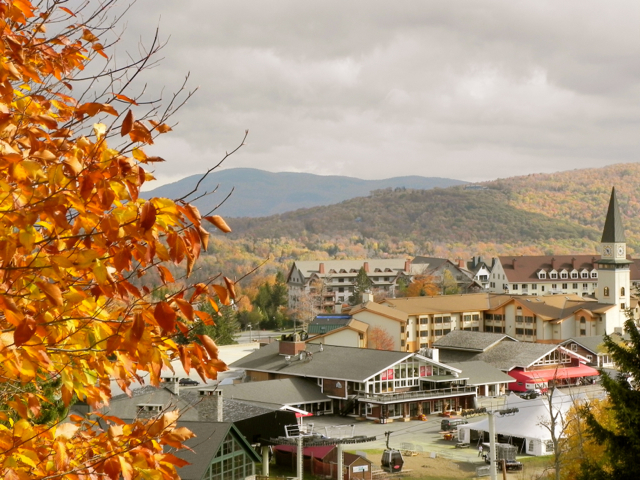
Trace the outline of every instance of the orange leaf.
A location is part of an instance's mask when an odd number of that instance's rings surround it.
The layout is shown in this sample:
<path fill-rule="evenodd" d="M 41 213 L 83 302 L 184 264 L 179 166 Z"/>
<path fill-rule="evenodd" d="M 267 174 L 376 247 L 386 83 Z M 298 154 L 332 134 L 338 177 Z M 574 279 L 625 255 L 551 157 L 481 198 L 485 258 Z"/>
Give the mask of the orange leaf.
<path fill-rule="evenodd" d="M 208 354 L 211 359 L 217 359 L 219 350 L 217 346 L 213 340 L 207 335 L 197 335 Z"/>
<path fill-rule="evenodd" d="M 138 121 L 135 121 L 129 134 L 130 139 L 135 142 L 141 142 L 149 144 L 153 144 L 153 139 L 151 133 L 144 124 Z"/>
<path fill-rule="evenodd" d="M 94 42 L 98 40 L 98 39 L 90 30 L 85 28 L 84 30 L 83 28 L 83 33 L 82 38 L 87 41 L 90 42 Z"/>
<path fill-rule="evenodd" d="M 125 102 L 127 102 L 134 105 L 138 105 L 136 101 L 124 95 L 120 94 L 113 93 L 116 98 Z"/>
<path fill-rule="evenodd" d="M 176 298 L 175 301 L 183 315 L 189 320 L 192 321 L 194 320 L 194 311 L 193 307 L 190 303 L 183 299 L 180 299 Z"/>
<path fill-rule="evenodd" d="M 224 280 L 228 291 L 230 296 L 234 301 L 236 297 L 235 286 L 235 282 L 232 282 L 229 278 L 225 277 L 223 277 Z"/>
<path fill-rule="evenodd" d="M 157 267 L 163 284 L 171 283 L 175 282 L 175 281 L 171 273 L 166 267 L 159 265 Z"/>
<path fill-rule="evenodd" d="M 65 7 L 59 7 L 60 9 L 64 11 L 70 15 L 74 17 L 76 16 L 72 11 Z"/>
<path fill-rule="evenodd" d="M 134 316 L 134 320 L 131 329 L 131 340 L 135 342 L 139 342 L 142 337 L 143 336 L 146 324 L 141 314 L 137 312 Z"/>
<path fill-rule="evenodd" d="M 223 305 L 230 305 L 229 297 L 229 293 L 225 287 L 218 285 L 211 285 Z"/>
<path fill-rule="evenodd" d="M 156 306 L 154 313 L 154 317 L 162 329 L 166 332 L 172 332 L 175 328 L 175 324 L 177 316 L 175 311 L 171 307 L 168 303 L 164 302 L 159 302 Z"/>
<path fill-rule="evenodd" d="M 215 226 L 220 230 L 226 233 L 228 233 L 232 231 L 223 218 L 219 216 L 215 215 L 213 216 L 209 216 L 203 217 Z"/>
<path fill-rule="evenodd" d="M 149 230 L 155 223 L 156 219 L 156 210 L 154 205 L 149 201 L 142 206 L 142 209 L 140 219 L 140 227 L 145 231 Z"/>
<path fill-rule="evenodd" d="M 215 323 L 212 318 L 209 314 L 203 311 L 198 311 L 194 312 L 202 322 L 206 325 L 211 326 L 215 326 Z M 217 311 L 217 304 L 216 306 L 216 313 Z"/>
<path fill-rule="evenodd" d="M 19 347 L 26 343 L 32 337 L 36 330 L 36 322 L 34 318 L 28 315 L 26 315 L 23 321 L 19 324 L 14 333 L 14 340 L 15 346 Z"/>
<path fill-rule="evenodd" d="M 121 136 L 125 136 L 126 135 L 131 131 L 133 124 L 134 119 L 132 110 L 130 109 L 127 114 L 122 124 L 121 129 Z"/>
<path fill-rule="evenodd" d="M 56 306 L 63 306 L 63 299 L 61 291 L 57 285 L 51 283 L 40 281 L 35 282 L 38 287 L 44 294 L 49 300 L 52 303 Z"/>
<path fill-rule="evenodd" d="M 144 163 L 152 163 L 157 162 L 157 163 L 161 162 L 165 162 L 166 161 L 162 158 L 157 156 L 151 156 L 153 157 L 148 157 L 146 158 Z"/>

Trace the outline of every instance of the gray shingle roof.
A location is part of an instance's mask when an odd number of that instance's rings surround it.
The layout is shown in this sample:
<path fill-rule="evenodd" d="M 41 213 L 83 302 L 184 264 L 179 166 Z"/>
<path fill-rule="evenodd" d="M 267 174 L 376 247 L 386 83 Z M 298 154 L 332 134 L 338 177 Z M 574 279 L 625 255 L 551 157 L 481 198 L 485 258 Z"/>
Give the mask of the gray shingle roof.
<path fill-rule="evenodd" d="M 507 372 L 517 367 L 526 368 L 530 366 L 538 360 L 551 352 L 559 346 L 555 345 L 523 342 L 517 342 L 505 341 L 484 352 L 475 354 L 467 360 L 470 361 L 483 361 L 505 372 Z M 443 362 L 448 362 L 443 358 L 442 351 L 440 357 Z"/>
<path fill-rule="evenodd" d="M 197 436 L 186 441 L 185 444 L 194 451 L 184 449 L 171 452 L 176 456 L 190 462 L 190 464 L 178 469 L 178 473 L 183 480 L 198 480 L 202 479 L 207 469 L 227 434 L 230 431 L 243 446 L 254 462 L 260 462 L 260 458 L 246 440 L 232 424 L 228 422 L 187 422 L 179 421 L 177 427 L 186 427 Z"/>
<path fill-rule="evenodd" d="M 462 370 L 460 377 L 468 377 L 467 385 L 483 385 L 497 383 L 512 382 L 513 378 L 495 367 L 483 361 L 470 361 L 466 362 L 456 362 L 448 363 L 449 366 Z"/>
<path fill-rule="evenodd" d="M 442 348 L 480 352 L 484 351 L 496 345 L 504 340 L 510 342 L 516 340 L 505 334 L 454 330 L 436 341 L 433 346 L 437 348 Z"/>
<path fill-rule="evenodd" d="M 602 353 L 603 349 L 602 347 L 604 341 L 602 335 L 597 336 L 577 337 L 571 338 L 561 344 L 568 344 L 573 342 L 594 353 Z"/>
<path fill-rule="evenodd" d="M 286 375 L 316 378 L 327 378 L 362 382 L 374 375 L 412 355 L 406 352 L 388 351 L 324 345 L 321 352 L 319 344 L 307 343 L 306 350 L 312 353 L 312 360 L 301 361 L 294 357 L 290 362 L 286 361 L 284 356 L 279 354 L 279 342 L 275 342 L 257 350 L 245 357 L 231 364 L 230 367 L 259 371 L 277 372 Z"/>
<path fill-rule="evenodd" d="M 233 400 L 238 400 L 260 404 L 285 405 L 293 405 L 316 402 L 320 402 L 328 400 L 327 396 L 321 392 L 320 386 L 316 383 L 312 381 L 299 378 L 282 379 L 229 385 L 219 387 L 223 393 L 223 398 Z"/>

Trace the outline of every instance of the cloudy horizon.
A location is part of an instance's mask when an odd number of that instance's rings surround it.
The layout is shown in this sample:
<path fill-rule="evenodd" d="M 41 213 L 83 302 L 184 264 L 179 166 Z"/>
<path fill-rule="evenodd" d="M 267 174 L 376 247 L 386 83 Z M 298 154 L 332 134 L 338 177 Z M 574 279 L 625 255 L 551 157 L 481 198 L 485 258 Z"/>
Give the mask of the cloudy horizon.
<path fill-rule="evenodd" d="M 156 186 L 205 171 L 241 141 L 245 130 L 250 130 L 246 145 L 225 164 L 225 168 L 250 167 L 276 172 L 287 171 L 377 179 L 408 175 L 441 177 L 475 181 L 637 161 L 639 148 L 640 52 L 637 23 L 640 6 L 635 2 L 564 1 L 512 2 L 505 0 L 482 0 L 478 2 L 314 2 L 279 1 L 268 4 L 255 1 L 240 2 L 139 0 L 126 15 L 128 25 L 119 54 L 152 35 L 156 25 L 168 43 L 162 52 L 163 61 L 145 78 L 151 91 L 165 87 L 165 93 L 175 90 L 190 71 L 189 87 L 199 86 L 198 92 L 172 120 L 179 122 L 172 133 L 159 139 L 152 153 L 163 156 L 168 162 L 155 166 Z"/>

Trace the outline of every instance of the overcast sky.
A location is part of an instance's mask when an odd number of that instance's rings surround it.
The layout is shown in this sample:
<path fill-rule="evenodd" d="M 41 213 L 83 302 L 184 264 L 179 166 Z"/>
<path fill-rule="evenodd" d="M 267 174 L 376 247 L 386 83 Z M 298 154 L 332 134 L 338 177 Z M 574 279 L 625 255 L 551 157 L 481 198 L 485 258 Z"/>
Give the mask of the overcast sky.
<path fill-rule="evenodd" d="M 226 163 L 225 168 L 251 167 L 272 171 L 292 171 L 376 179 L 407 175 L 436 176 L 472 181 L 637 161 L 640 148 L 640 1 L 571 0 L 529 1 L 498 0 L 454 1 L 299 1 L 139 0 L 127 16 L 128 30 L 118 52 L 130 49 L 137 37 L 148 38 L 157 24 L 168 43 L 163 52 L 164 61 L 146 77 L 152 88 L 165 85 L 165 94 L 177 88 L 188 71 L 191 75 L 189 85 L 200 90 L 174 118 L 180 124 L 159 142 L 153 151 L 168 161 L 155 169 L 160 184 L 204 171 L 241 141 L 245 128 L 250 131 L 246 146 Z"/>

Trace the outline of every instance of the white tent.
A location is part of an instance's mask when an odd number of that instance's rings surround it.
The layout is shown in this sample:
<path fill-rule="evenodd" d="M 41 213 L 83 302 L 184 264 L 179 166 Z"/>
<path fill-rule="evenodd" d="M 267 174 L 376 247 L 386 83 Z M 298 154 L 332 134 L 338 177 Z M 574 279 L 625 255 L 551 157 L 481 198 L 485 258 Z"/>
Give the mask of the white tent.
<path fill-rule="evenodd" d="M 495 433 L 501 435 L 522 438 L 526 443 L 526 453 L 534 456 L 551 454 L 553 450 L 550 431 L 546 425 L 550 424 L 549 403 L 547 396 L 541 396 L 535 399 L 525 400 L 512 393 L 507 397 L 505 405 L 501 410 L 515 408 L 520 410 L 516 413 L 502 416 L 495 414 Z M 486 418 L 480 421 L 458 426 L 458 437 L 461 442 L 470 443 L 471 431 L 489 432 L 489 422 Z M 563 393 L 555 388 L 552 399 L 552 407 L 554 412 L 560 411 L 563 418 L 577 398 Z M 556 425 L 556 432 L 559 436 L 561 429 L 561 425 Z"/>

